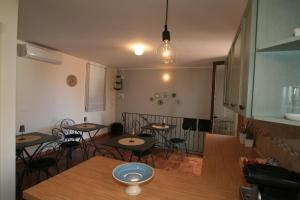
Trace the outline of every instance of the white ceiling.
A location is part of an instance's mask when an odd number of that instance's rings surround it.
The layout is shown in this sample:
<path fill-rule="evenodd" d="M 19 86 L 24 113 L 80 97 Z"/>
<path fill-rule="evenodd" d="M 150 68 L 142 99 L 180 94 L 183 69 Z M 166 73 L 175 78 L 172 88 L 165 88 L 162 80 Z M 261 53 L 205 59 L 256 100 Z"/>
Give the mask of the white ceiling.
<path fill-rule="evenodd" d="M 161 33 L 163 29 L 165 10 L 165 0 L 21 0 L 19 7 L 18 39 L 44 45 L 78 57 L 97 62 L 113 67 L 161 67 L 162 65 L 155 51 L 161 42 Z M 176 59 L 174 65 L 182 67 L 194 67 L 211 65 L 212 61 L 220 59 L 226 55 L 231 44 L 246 5 L 247 0 L 169 0 L 169 29 L 171 33 L 171 41 L 176 50 Z M 144 43 L 150 47 L 143 56 L 135 56 L 128 46 L 137 42 Z"/>

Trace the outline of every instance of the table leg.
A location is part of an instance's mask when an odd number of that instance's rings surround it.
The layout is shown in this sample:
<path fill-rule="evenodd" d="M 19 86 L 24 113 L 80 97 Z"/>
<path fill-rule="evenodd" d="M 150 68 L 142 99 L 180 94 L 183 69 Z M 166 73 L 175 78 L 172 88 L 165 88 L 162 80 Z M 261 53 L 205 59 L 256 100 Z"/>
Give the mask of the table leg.
<path fill-rule="evenodd" d="M 84 132 L 76 131 L 81 137 L 80 139 L 83 145 L 84 152 L 86 156 L 86 160 L 87 159 L 89 158 L 88 153 L 87 144 L 83 137 Z"/>
<path fill-rule="evenodd" d="M 168 139 L 166 135 L 168 134 L 168 131 L 163 131 L 163 135 L 162 133 L 157 133 L 161 136 L 164 141 L 163 143 L 164 147 L 163 146 L 165 153 L 166 159 L 168 159 L 168 155 L 170 151 L 170 144 Z"/>
<path fill-rule="evenodd" d="M 123 161 L 125 161 L 123 154 L 121 153 L 117 147 L 115 147 L 116 150 L 120 156 Z"/>
<path fill-rule="evenodd" d="M 94 147 L 96 150 L 97 146 L 95 142 L 95 139 L 94 139 L 97 134 L 98 134 L 101 129 L 97 129 L 97 130 L 92 137 L 92 133 L 90 131 L 88 132 L 90 139 L 91 143 Z"/>

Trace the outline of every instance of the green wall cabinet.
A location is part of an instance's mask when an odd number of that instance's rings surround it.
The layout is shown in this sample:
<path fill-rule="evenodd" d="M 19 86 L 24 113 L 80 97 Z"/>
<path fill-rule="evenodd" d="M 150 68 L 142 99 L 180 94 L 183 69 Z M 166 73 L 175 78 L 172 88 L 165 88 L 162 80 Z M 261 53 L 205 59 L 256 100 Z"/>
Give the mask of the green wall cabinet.
<path fill-rule="evenodd" d="M 300 126 L 300 122 L 288 120 L 284 118 L 284 112 L 282 104 L 282 95 L 284 86 L 295 85 L 300 86 L 300 36 L 294 37 L 292 32 L 296 27 L 300 27 L 300 0 L 250 0 L 242 18 L 240 27 L 237 32 L 240 37 L 240 44 L 241 50 L 239 63 L 232 54 L 239 45 L 236 38 L 235 39 L 227 59 L 226 68 L 232 73 L 226 73 L 226 77 L 225 94 L 227 97 L 227 103 L 225 95 L 224 100 L 224 105 L 233 110 L 245 116 L 261 120 Z M 239 81 L 237 82 L 236 73 L 240 74 Z M 238 102 L 235 95 L 238 94 Z M 238 87 L 234 84 L 238 83 Z M 239 105 L 234 107 L 235 104 Z"/>

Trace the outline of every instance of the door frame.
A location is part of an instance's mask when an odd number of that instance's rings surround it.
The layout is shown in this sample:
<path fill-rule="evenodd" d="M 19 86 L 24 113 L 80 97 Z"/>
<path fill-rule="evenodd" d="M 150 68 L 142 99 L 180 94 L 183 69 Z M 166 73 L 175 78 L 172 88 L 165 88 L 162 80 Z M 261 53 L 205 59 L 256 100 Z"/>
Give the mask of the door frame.
<path fill-rule="evenodd" d="M 211 100 L 211 108 L 210 119 L 212 123 L 212 128 L 213 126 L 213 122 L 214 112 L 215 94 L 215 86 L 216 72 L 217 66 L 221 65 L 225 65 L 225 61 L 216 61 L 214 62 L 213 63 L 212 81 L 212 85 Z"/>

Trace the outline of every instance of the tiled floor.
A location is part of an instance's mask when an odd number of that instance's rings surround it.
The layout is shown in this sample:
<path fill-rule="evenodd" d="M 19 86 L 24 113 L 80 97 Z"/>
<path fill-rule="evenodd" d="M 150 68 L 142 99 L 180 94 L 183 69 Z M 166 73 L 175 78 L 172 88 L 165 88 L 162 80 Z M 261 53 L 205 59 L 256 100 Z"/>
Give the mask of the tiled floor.
<path fill-rule="evenodd" d="M 161 150 L 156 150 L 153 152 L 155 164 L 155 168 L 163 169 L 169 171 L 177 173 L 183 173 L 191 175 L 197 176 L 201 175 L 202 162 L 202 158 L 198 155 L 194 155 L 190 154 L 187 156 L 183 153 L 179 152 L 175 152 L 170 155 L 169 159 L 165 159 L 165 153 Z M 36 184 L 36 177 L 32 174 L 28 174 L 30 175 L 25 175 L 23 183 L 23 189 L 28 188 Z M 76 150 L 73 155 L 73 158 L 71 166 L 74 166 L 78 164 L 83 161 L 81 152 L 78 150 Z M 61 159 L 59 163 L 59 168 L 60 172 L 64 171 L 66 164 L 65 159 Z M 130 161 L 129 160 L 131 153 L 129 152 L 123 152 L 126 161 Z M 22 164 L 17 164 L 17 170 L 19 171 L 23 168 Z M 148 164 L 152 165 L 152 160 L 149 156 Z M 45 175 L 41 173 L 41 180 L 45 180 Z M 54 169 L 50 171 L 54 175 L 57 173 Z M 93 149 L 89 150 L 90 155 L 91 157 Z M 134 157 L 132 161 L 136 161 L 137 158 Z M 112 149 L 113 152 L 116 153 L 115 150 Z M 104 138 L 99 138 L 100 140 Z"/>

